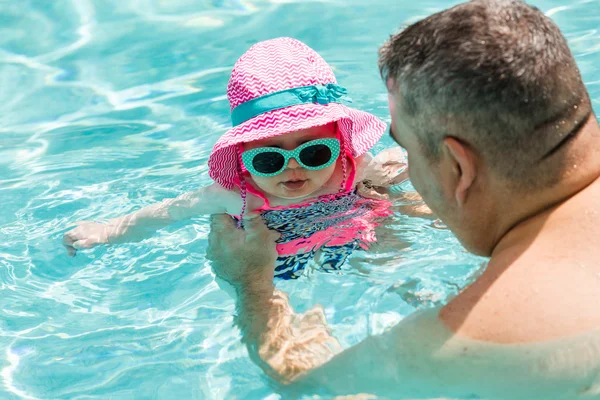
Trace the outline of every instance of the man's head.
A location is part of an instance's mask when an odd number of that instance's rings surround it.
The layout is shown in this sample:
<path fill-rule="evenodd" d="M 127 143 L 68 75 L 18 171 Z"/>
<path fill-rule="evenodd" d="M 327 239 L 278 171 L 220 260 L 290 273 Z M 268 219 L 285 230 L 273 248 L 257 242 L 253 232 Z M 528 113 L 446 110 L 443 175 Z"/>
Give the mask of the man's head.
<path fill-rule="evenodd" d="M 496 219 L 502 197 L 523 195 L 552 187 L 560 182 L 577 160 L 577 152 L 564 150 L 591 116 L 590 100 L 575 61 L 565 39 L 556 25 L 539 10 L 518 0 L 474 0 L 433 15 L 410 26 L 390 39 L 380 50 L 380 70 L 388 86 L 394 138 L 407 148 L 412 181 L 429 205 L 449 226 L 470 250 L 480 254 L 489 254 L 495 244 L 484 232 Z"/>

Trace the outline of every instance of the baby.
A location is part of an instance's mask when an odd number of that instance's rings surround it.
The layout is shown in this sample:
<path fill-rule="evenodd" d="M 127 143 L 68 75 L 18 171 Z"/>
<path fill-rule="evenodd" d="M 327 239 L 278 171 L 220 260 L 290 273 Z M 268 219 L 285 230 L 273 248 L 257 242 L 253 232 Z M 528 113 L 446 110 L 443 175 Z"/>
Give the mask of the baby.
<path fill-rule="evenodd" d="M 279 257 L 275 276 L 284 279 L 297 278 L 310 260 L 319 254 L 321 267 L 326 270 L 338 270 L 351 252 L 359 248 L 365 249 L 376 240 L 374 230 L 380 217 L 389 215 L 390 203 L 378 197 L 372 186 L 387 187 L 406 179 L 403 162 L 380 162 L 381 157 L 373 158 L 367 152 L 383 135 L 386 125 L 373 115 L 346 107 L 340 102 L 345 99 L 346 89 L 338 85 L 330 67 L 316 52 L 297 39 L 280 38 L 256 43 L 236 62 L 227 87 L 233 127 L 218 140 L 208 160 L 209 174 L 215 183 L 193 192 L 149 206 L 129 215 L 114 219 L 105 224 L 84 221 L 65 235 L 63 242 L 71 256 L 78 250 L 102 244 L 115 244 L 142 240 L 168 224 L 204 214 L 229 213 L 243 226 L 243 216 L 260 214 L 268 227 L 281 233 L 277 248 Z"/>

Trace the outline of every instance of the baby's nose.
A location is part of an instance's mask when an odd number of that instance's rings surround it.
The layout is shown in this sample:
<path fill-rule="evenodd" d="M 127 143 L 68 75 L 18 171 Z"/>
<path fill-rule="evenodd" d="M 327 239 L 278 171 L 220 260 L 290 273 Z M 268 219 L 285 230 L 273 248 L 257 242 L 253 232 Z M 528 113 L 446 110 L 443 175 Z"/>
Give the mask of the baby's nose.
<path fill-rule="evenodd" d="M 293 158 L 291 158 L 288 163 L 287 168 L 292 169 L 296 169 L 301 167 L 299 163 Z"/>

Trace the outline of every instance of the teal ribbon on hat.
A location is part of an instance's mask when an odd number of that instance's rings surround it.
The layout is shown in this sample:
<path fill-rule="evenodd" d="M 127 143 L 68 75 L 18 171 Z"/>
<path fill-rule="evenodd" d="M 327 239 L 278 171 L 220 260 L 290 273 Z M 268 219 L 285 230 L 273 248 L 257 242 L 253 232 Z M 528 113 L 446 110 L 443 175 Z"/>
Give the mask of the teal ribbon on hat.
<path fill-rule="evenodd" d="M 334 103 L 339 103 L 343 100 L 350 102 L 352 101 L 346 97 L 347 91 L 344 87 L 332 83 L 325 85 L 313 85 L 294 88 L 272 93 L 250 100 L 239 105 L 232 110 L 231 117 L 233 126 L 239 125 L 252 118 L 270 111 L 284 108 L 295 105 L 311 103 L 325 104 Z"/>

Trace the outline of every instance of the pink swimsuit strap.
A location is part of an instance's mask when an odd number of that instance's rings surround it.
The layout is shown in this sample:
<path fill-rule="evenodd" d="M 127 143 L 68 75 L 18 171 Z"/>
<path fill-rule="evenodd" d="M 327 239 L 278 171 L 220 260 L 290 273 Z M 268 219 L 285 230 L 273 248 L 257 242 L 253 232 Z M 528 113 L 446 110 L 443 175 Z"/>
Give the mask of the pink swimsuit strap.
<path fill-rule="evenodd" d="M 313 201 L 303 204 L 286 207 L 277 207 L 262 211 L 261 215 L 270 229 L 277 230 L 281 235 L 279 244 L 287 244 L 292 242 L 301 243 L 303 247 L 311 248 L 327 244 L 334 245 L 339 245 L 357 240 L 372 242 L 371 232 L 376 225 L 375 220 L 379 217 L 390 215 L 389 207 L 390 203 L 385 201 L 366 199 L 358 195 L 355 191 L 330 195 L 321 196 Z M 279 250 L 283 250 L 283 246 L 279 246 Z"/>

